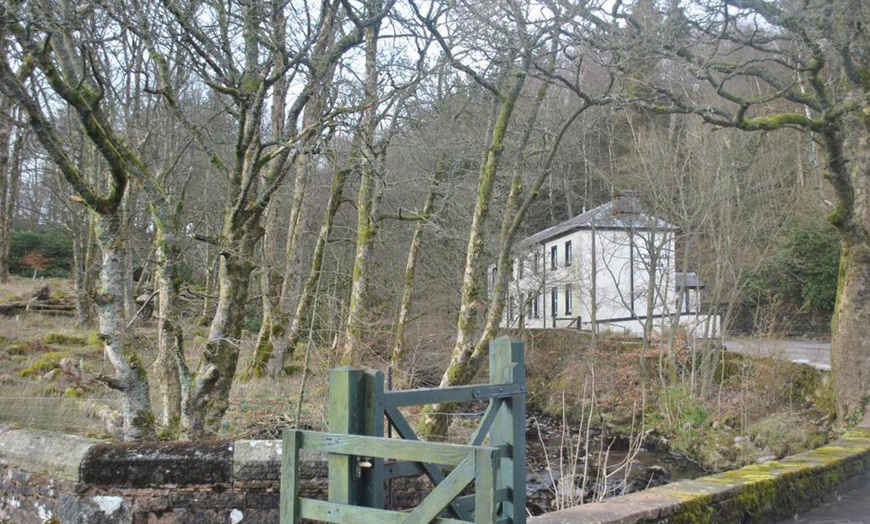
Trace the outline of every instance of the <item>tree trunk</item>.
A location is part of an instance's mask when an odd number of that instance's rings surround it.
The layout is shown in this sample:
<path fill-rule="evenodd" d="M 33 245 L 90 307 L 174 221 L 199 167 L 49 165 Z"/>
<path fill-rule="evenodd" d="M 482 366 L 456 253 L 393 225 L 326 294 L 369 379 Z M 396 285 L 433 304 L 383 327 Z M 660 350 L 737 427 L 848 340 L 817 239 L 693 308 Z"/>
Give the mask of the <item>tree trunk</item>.
<path fill-rule="evenodd" d="M 311 308 L 321 275 L 324 255 L 335 217 L 342 200 L 343 190 L 349 172 L 344 169 L 338 169 L 334 173 L 328 201 L 318 236 L 316 241 L 308 276 L 303 286 L 287 339 L 286 352 L 280 354 L 278 346 L 275 350 L 275 355 L 273 365 L 272 374 L 276 376 L 281 372 L 287 359 L 293 352 L 300 338 L 305 320 L 311 313 Z"/>
<path fill-rule="evenodd" d="M 133 276 L 133 263 L 131 249 L 125 249 L 124 256 L 124 309 L 125 317 L 128 322 L 133 322 L 138 309 L 136 303 Z M 131 186 L 126 193 L 121 207 L 122 227 L 122 231 L 129 231 L 129 226 L 136 198 L 136 193 Z"/>
<path fill-rule="evenodd" d="M 870 316 L 870 246 L 865 242 L 853 244 L 844 240 L 842 244 L 840 263 L 839 291 L 832 323 L 831 360 L 835 386 L 838 413 L 843 420 L 852 424 L 868 414 L 866 407 L 868 402 L 870 389 L 870 325 L 867 321 Z"/>
<path fill-rule="evenodd" d="M 264 266 L 261 270 L 260 286 L 262 294 L 261 305 L 262 311 L 260 328 L 258 332 L 251 363 L 241 376 L 243 380 L 263 376 L 261 369 L 263 368 L 256 363 L 262 358 L 268 361 L 273 351 L 272 340 L 281 338 L 283 323 L 275 316 L 277 304 L 276 292 L 277 288 L 268 263 L 264 257 Z"/>
<path fill-rule="evenodd" d="M 294 185 L 294 193 L 288 218 L 286 246 L 284 253 L 284 267 L 280 287 L 271 281 L 265 286 L 277 291 L 277 304 L 271 302 L 267 305 L 264 297 L 263 325 L 259 334 L 253 357 L 242 375 L 245 380 L 265 376 L 267 367 L 274 355 L 284 356 L 288 351 L 287 331 L 290 322 L 289 313 L 292 303 L 293 289 L 298 286 L 298 280 L 300 259 L 297 250 L 299 224 L 306 191 L 311 159 L 309 154 L 302 154 L 295 163 L 296 175 Z M 269 231 L 267 227 L 267 238 L 264 242 L 268 243 Z M 281 366 L 272 366 L 279 370 Z"/>
<path fill-rule="evenodd" d="M 375 180 L 379 154 L 376 136 L 378 103 L 378 76 L 377 63 L 378 35 L 380 24 L 376 23 L 365 29 L 365 66 L 366 74 L 365 81 L 364 108 L 356 142 L 358 146 L 355 164 L 361 175 L 357 204 L 357 229 L 356 250 L 353 270 L 342 361 L 346 365 L 353 365 L 359 361 L 364 343 L 364 332 L 368 322 L 366 311 L 370 273 L 369 269 L 377 225 L 377 212 L 380 191 L 375 187 Z"/>
<path fill-rule="evenodd" d="M 483 301 L 481 294 L 480 261 L 484 245 L 484 227 L 489 211 L 494 184 L 499 167 L 505 140 L 515 106 L 525 81 L 526 75 L 518 72 L 510 91 L 501 98 L 496 118 L 492 128 L 489 147 L 479 172 L 477 198 L 469 233 L 457 326 L 457 334 L 450 362 L 441 379 L 440 386 L 465 383 L 471 374 L 472 339 L 476 326 L 476 318 Z M 441 404 L 424 408 L 419 430 L 422 435 L 446 435 L 448 420 L 444 410 L 448 406 Z"/>
<path fill-rule="evenodd" d="M 825 146 L 828 154 L 829 178 L 837 196 L 837 207 L 829 218 L 841 235 L 841 249 L 837 299 L 832 322 L 831 359 L 839 419 L 850 424 L 864 420 L 870 422 L 870 410 L 866 409 L 870 395 L 870 325 L 867 321 L 870 316 L 870 226 L 870 141 L 870 117 L 864 115 L 860 128 L 853 130 L 853 140 L 845 141 L 840 133 L 831 133 L 825 136 Z"/>
<path fill-rule="evenodd" d="M 229 406 L 229 392 L 234 379 L 240 351 L 240 340 L 245 318 L 249 284 L 258 234 L 256 221 L 246 222 L 239 226 L 228 216 L 219 260 L 217 305 L 209 330 L 208 338 L 196 374 L 191 374 L 180 357 L 177 363 L 181 386 L 181 436 L 186 439 L 195 439 L 217 432 L 224 414 Z M 234 214 L 232 209 L 227 211 L 228 215 Z"/>
<path fill-rule="evenodd" d="M 268 332 L 269 340 L 268 344 L 258 344 L 256 353 L 242 376 L 246 378 L 264 376 L 271 360 L 274 356 L 277 361 L 272 363 L 273 374 L 282 369 L 285 355 L 294 351 L 285 335 L 291 328 L 291 309 L 299 303 L 298 292 L 301 285 L 301 260 L 297 247 L 309 177 L 312 171 L 316 169 L 315 155 L 307 150 L 307 145 L 315 141 L 324 125 L 323 118 L 330 101 L 332 84 L 336 64 L 326 58 L 336 39 L 335 10 L 329 9 L 324 15 L 323 28 L 314 46 L 312 63 L 316 63 L 319 68 L 310 87 L 311 93 L 302 115 L 302 129 L 306 131 L 300 144 L 301 151 L 293 164 L 295 171 L 293 195 L 288 214 L 284 266 L 277 305 L 272 309 Z M 290 124 L 294 125 L 291 135 L 296 134 L 295 120 L 285 121 L 288 88 L 286 77 L 275 83 L 273 98 L 272 127 L 275 136 L 288 135 L 284 128 Z M 279 10 L 274 13 L 275 41 L 284 41 L 285 14 Z M 292 104 L 290 114 L 298 114 L 300 98 Z M 278 169 L 287 169 L 282 162 Z"/>
<path fill-rule="evenodd" d="M 179 364 L 184 362 L 183 345 L 183 335 L 177 303 L 179 288 L 179 281 L 176 270 L 179 256 L 174 234 L 158 229 L 155 241 L 157 262 L 155 268 L 155 278 L 158 296 L 157 328 L 158 332 L 158 355 L 153 365 L 159 382 L 162 410 L 161 424 L 167 432 L 173 436 L 177 433 L 181 417 L 181 388 Z"/>
<path fill-rule="evenodd" d="M 208 338 L 196 375 L 188 377 L 184 369 L 181 370 L 182 394 L 182 436 L 188 439 L 200 438 L 207 434 L 215 434 L 229 405 L 229 394 L 238 363 L 240 339 L 245 319 L 245 304 L 247 300 L 254 251 L 257 240 L 256 232 L 234 227 L 234 221 L 228 215 L 218 275 L 219 295 L 215 313 L 210 326 Z"/>
<path fill-rule="evenodd" d="M 393 368 L 399 369 L 404 356 L 405 348 L 404 332 L 410 317 L 415 274 L 417 265 L 419 251 L 421 246 L 423 232 L 431 215 L 432 215 L 438 187 L 442 179 L 446 174 L 446 169 L 439 165 L 436 170 L 423 206 L 420 219 L 415 225 L 410 244 L 403 280 L 403 291 L 400 301 L 393 347 L 391 351 L 390 362 Z"/>
<path fill-rule="evenodd" d="M 536 98 L 536 104 L 528 121 L 518 149 L 523 156 L 519 171 L 514 175 L 506 204 L 500 234 L 496 266 L 496 284 L 491 293 L 491 301 L 484 327 L 473 348 L 469 344 L 465 349 L 465 354 L 458 355 L 455 347 L 452 361 L 442 377 L 441 387 L 468 383 L 477 371 L 480 362 L 488 353 L 489 342 L 494 338 L 504 311 L 507 290 L 512 271 L 511 255 L 515 237 L 528 210 L 537 197 L 544 183 L 548 180 L 559 145 L 569 129 L 582 112 L 590 106 L 584 104 L 565 120 L 550 147 L 548 154 L 540 171 L 525 196 L 521 201 L 527 148 L 537 117 L 538 112 L 547 92 L 547 85 L 541 85 Z M 448 420 L 444 414 L 450 409 L 448 404 L 437 404 L 430 407 L 421 423 L 420 433 L 432 435 L 446 435 Z M 548 67 L 554 67 L 552 60 Z M 462 310 L 460 310 L 460 323 L 462 318 Z M 431 413 L 440 413 L 436 417 Z"/>
<path fill-rule="evenodd" d="M 18 129 L 13 143 L 12 136 L 12 122 L 13 116 L 10 102 L 4 97 L 0 112 L 0 283 L 7 283 L 9 279 L 9 262 L 11 243 L 11 224 L 16 208 L 21 169 L 21 153 L 23 141 L 23 131 Z"/>
<path fill-rule="evenodd" d="M 265 233 L 261 248 L 261 266 L 260 285 L 262 298 L 261 303 L 262 310 L 261 321 L 251 360 L 241 376 L 242 381 L 263 376 L 266 362 L 271 358 L 273 351 L 273 342 L 283 338 L 284 328 L 285 323 L 279 314 L 279 294 L 282 286 L 276 273 L 273 268 L 278 257 L 273 252 L 278 245 L 277 230 L 279 223 L 277 219 L 277 209 L 273 203 L 267 213 Z"/>
<path fill-rule="evenodd" d="M 77 228 L 73 229 L 74 280 L 77 326 L 82 327 L 90 325 L 92 321 L 92 296 L 93 282 L 91 266 L 92 266 L 94 248 L 95 224 L 96 215 L 89 210 L 82 210 L 73 212 L 73 219 L 80 217 L 82 223 L 87 225 L 83 231 Z"/>
<path fill-rule="evenodd" d="M 262 248 L 261 288 L 262 292 L 262 315 L 261 324 L 251 361 L 240 377 L 244 380 L 263 376 L 266 364 L 273 354 L 274 344 L 282 341 L 287 317 L 281 314 L 282 306 L 281 294 L 284 286 L 279 274 L 271 269 L 277 266 L 277 251 L 279 242 L 279 209 L 273 200 L 266 214 L 266 225 Z M 285 123 L 287 104 L 288 78 L 282 75 L 272 87 L 271 126 L 272 137 L 281 137 L 285 135 Z M 275 41 L 286 46 L 286 18 L 284 9 L 273 9 L 271 15 Z M 291 225 L 287 231 L 285 256 L 291 254 L 290 245 L 293 241 L 293 210 L 296 205 L 295 195 L 291 207 Z M 271 171 L 285 169 L 283 155 L 271 162 L 269 167 Z M 285 266 L 290 263 L 289 259 L 285 259 Z"/>
<path fill-rule="evenodd" d="M 99 312 L 100 334 L 104 342 L 104 352 L 116 371 L 114 377 L 104 379 L 109 386 L 120 391 L 122 395 L 122 413 L 124 421 L 124 440 L 155 439 L 154 421 L 150 403 L 150 393 L 145 369 L 135 350 L 124 335 L 124 313 L 123 308 L 124 278 L 124 239 L 121 226 L 121 220 L 117 213 L 100 215 L 97 224 L 99 242 L 102 252 L 101 289 L 97 303 Z"/>

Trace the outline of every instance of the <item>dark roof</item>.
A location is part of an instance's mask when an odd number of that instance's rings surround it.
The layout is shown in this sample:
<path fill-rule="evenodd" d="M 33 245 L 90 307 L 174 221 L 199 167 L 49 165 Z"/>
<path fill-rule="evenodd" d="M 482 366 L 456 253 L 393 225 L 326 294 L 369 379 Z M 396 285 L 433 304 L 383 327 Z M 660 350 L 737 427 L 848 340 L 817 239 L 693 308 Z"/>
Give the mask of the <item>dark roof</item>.
<path fill-rule="evenodd" d="M 581 229 L 605 229 L 650 230 L 655 229 L 661 231 L 678 229 L 676 226 L 660 219 L 640 213 L 637 201 L 633 199 L 617 199 L 527 237 L 516 243 L 516 249 L 525 250 L 536 244 L 540 244 L 552 239 L 560 237 Z"/>
<path fill-rule="evenodd" d="M 675 286 L 678 290 L 680 288 L 695 289 L 702 289 L 705 287 L 696 273 L 692 272 L 675 272 Z"/>

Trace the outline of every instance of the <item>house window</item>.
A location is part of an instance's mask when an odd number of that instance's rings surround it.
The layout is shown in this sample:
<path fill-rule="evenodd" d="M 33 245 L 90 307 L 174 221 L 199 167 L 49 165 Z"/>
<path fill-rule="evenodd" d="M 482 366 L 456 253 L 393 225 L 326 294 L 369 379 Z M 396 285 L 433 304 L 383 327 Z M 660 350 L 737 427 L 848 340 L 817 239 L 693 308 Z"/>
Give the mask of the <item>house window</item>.
<path fill-rule="evenodd" d="M 564 264 L 566 267 L 571 265 L 572 261 L 572 243 L 570 240 L 565 242 Z"/>
<path fill-rule="evenodd" d="M 515 297 L 508 295 L 508 322 L 513 323 L 515 316 Z"/>
<path fill-rule="evenodd" d="M 533 264 L 532 268 L 533 274 L 538 274 L 539 270 L 540 262 L 540 254 L 536 251 L 533 256 Z"/>
<path fill-rule="evenodd" d="M 494 288 L 496 284 L 497 280 L 497 268 L 493 267 L 491 271 L 491 286 Z"/>
<path fill-rule="evenodd" d="M 558 288 L 554 286 L 551 290 L 551 315 L 556 318 L 558 311 Z"/>
<path fill-rule="evenodd" d="M 522 257 L 516 260 L 517 266 L 517 277 L 518 279 L 522 279 L 524 275 L 524 265 L 525 257 Z"/>
<path fill-rule="evenodd" d="M 550 264 L 551 270 L 556 270 L 557 266 L 557 246 L 555 245 L 550 248 Z"/>
<path fill-rule="evenodd" d="M 540 293 L 536 293 L 532 301 L 531 300 L 532 306 L 532 318 L 540 318 Z"/>
<path fill-rule="evenodd" d="M 572 284 L 566 284 L 565 289 L 565 315 L 569 317 L 572 313 L 572 306 L 573 302 L 572 291 Z"/>

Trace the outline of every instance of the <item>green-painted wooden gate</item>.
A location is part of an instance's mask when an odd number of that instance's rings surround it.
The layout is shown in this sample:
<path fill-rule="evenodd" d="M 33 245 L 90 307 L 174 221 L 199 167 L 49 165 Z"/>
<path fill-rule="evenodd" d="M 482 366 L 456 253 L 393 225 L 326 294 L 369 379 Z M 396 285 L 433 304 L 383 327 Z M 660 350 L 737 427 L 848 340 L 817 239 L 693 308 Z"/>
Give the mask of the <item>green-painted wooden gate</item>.
<path fill-rule="evenodd" d="M 525 524 L 525 397 L 526 391 L 523 343 L 503 337 L 490 343 L 490 383 L 456 387 L 385 391 L 383 373 L 347 367 L 329 370 L 329 433 L 286 429 L 283 440 L 281 491 L 281 524 L 294 524 L 302 518 L 337 523 L 456 523 L 460 522 Z M 476 401 L 490 401 L 468 445 L 421 442 L 398 408 L 426 404 Z M 329 483 L 328 502 L 298 497 L 298 465 L 300 449 L 328 453 Z M 388 479 L 426 474 L 436 488 L 411 512 L 384 510 L 384 484 Z M 401 439 L 383 437 L 385 418 Z M 460 496 L 473 481 L 474 495 Z"/>

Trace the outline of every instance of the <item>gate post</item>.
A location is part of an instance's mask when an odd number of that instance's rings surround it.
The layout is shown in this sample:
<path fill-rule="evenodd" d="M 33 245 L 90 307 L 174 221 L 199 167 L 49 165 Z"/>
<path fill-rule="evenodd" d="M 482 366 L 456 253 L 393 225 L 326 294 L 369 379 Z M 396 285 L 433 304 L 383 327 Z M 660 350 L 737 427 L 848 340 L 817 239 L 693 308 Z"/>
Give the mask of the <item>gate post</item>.
<path fill-rule="evenodd" d="M 328 379 L 329 402 L 328 425 L 331 433 L 352 434 L 383 437 L 384 432 L 383 397 L 384 383 L 382 371 L 371 372 L 347 366 L 329 370 Z M 384 472 L 383 459 L 370 459 L 363 462 L 360 457 L 335 455 L 329 455 L 328 460 L 329 482 L 329 501 L 344 504 L 383 508 L 383 484 Z"/>
<path fill-rule="evenodd" d="M 364 433 L 363 410 L 365 398 L 363 392 L 365 372 L 361 369 L 344 366 L 339 368 L 330 369 L 328 373 L 328 425 L 330 433 L 360 434 Z M 363 498 L 363 483 L 359 473 L 359 462 L 358 457 L 328 454 L 328 502 L 350 505 L 360 505 Z"/>
<path fill-rule="evenodd" d="M 526 460 L 525 437 L 526 405 L 526 386 L 523 342 L 505 337 L 498 337 L 490 343 L 490 383 L 495 385 L 500 384 L 512 384 L 520 386 L 523 393 L 503 399 L 490 431 L 490 446 L 508 448 L 501 453 L 500 466 L 497 471 L 496 490 L 507 489 L 510 496 L 501 505 L 498 516 L 510 518 L 513 524 L 526 524 Z"/>
<path fill-rule="evenodd" d="M 360 396 L 365 400 L 362 412 L 362 433 L 369 436 L 384 437 L 384 375 L 382 371 L 366 371 L 362 383 L 364 391 Z M 381 509 L 385 508 L 384 499 L 384 458 L 369 458 L 370 467 L 360 469 L 363 486 L 363 494 L 362 505 Z"/>

